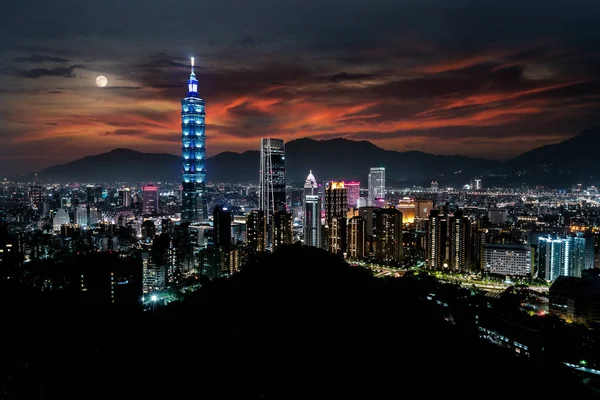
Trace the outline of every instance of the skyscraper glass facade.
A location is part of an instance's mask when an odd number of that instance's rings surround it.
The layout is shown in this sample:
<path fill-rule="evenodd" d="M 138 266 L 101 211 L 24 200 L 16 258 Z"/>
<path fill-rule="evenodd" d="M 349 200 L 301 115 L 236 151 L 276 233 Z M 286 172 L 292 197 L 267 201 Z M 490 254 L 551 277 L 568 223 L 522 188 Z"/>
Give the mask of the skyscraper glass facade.
<path fill-rule="evenodd" d="M 186 97 L 181 101 L 182 131 L 182 171 L 183 175 L 182 190 L 182 199 L 181 220 L 187 222 L 195 222 L 207 220 L 207 209 L 204 195 L 206 175 L 205 158 L 205 101 L 198 95 L 198 83 L 193 68 L 193 57 L 192 59 L 192 69 L 188 83 L 188 92 Z"/>

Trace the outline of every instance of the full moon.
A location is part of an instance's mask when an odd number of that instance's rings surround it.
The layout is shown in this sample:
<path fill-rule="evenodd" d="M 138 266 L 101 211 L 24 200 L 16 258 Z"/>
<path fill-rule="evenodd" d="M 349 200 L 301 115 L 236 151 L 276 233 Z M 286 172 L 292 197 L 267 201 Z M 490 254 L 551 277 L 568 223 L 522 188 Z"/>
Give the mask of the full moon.
<path fill-rule="evenodd" d="M 96 83 L 98 87 L 105 87 L 107 84 L 107 78 L 104 76 L 98 76 L 96 79 Z"/>

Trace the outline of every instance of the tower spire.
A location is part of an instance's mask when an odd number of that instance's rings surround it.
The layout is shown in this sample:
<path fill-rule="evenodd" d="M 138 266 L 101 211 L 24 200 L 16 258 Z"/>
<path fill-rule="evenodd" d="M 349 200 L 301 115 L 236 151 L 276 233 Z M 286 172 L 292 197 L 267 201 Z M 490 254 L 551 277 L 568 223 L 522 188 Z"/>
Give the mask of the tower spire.
<path fill-rule="evenodd" d="M 194 75 L 194 57 L 191 57 L 191 75 Z"/>

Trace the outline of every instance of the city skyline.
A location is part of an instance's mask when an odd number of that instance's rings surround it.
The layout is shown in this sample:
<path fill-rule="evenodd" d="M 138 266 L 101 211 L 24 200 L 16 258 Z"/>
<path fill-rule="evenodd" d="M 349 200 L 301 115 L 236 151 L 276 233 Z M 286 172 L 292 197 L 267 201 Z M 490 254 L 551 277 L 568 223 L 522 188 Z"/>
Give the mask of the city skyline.
<path fill-rule="evenodd" d="M 209 100 L 207 127 L 211 134 L 207 157 L 222 152 L 255 149 L 260 137 L 279 137 L 287 142 L 300 137 L 365 139 L 388 150 L 420 150 L 436 154 L 459 154 L 504 160 L 540 145 L 559 142 L 597 124 L 599 54 L 593 27 L 599 6 L 576 1 L 565 5 L 531 5 L 506 2 L 500 6 L 435 1 L 425 7 L 383 0 L 370 3 L 327 1 L 317 10 L 302 4 L 277 5 L 262 1 L 248 5 L 231 0 L 206 8 L 183 0 L 165 11 L 158 4 L 144 2 L 145 18 L 139 20 L 135 3 L 105 3 L 106 13 L 91 16 L 88 2 L 67 5 L 62 2 L 30 6 L 27 1 L 8 5 L 0 26 L 0 38 L 6 46 L 0 57 L 0 132 L 5 142 L 0 154 L 0 172 L 5 173 L 39 169 L 121 147 L 144 151 L 177 154 L 180 147 L 178 101 L 183 97 L 189 56 L 197 56 L 199 89 Z M 189 26 L 194 26 L 200 12 L 211 15 L 190 37 Z M 98 75 L 108 78 L 105 88 L 95 85 Z"/>

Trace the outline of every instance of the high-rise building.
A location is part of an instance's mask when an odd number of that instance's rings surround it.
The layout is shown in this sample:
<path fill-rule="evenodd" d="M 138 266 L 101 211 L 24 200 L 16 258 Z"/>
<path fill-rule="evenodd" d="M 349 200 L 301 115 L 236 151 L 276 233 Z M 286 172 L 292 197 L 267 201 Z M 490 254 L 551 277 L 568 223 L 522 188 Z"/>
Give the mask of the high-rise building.
<path fill-rule="evenodd" d="M 119 207 L 129 207 L 131 204 L 131 192 L 129 188 L 122 188 L 118 190 L 118 201 L 117 203 Z"/>
<path fill-rule="evenodd" d="M 447 258 L 448 220 L 447 215 L 442 214 L 437 210 L 433 210 L 430 212 L 427 238 L 427 247 L 426 260 L 428 268 L 435 269 L 440 269 L 445 268 Z"/>
<path fill-rule="evenodd" d="M 280 139 L 270 138 L 261 138 L 260 159 L 259 194 L 259 209 L 264 211 L 267 221 L 267 248 L 273 248 L 273 214 L 276 212 L 283 212 L 287 211 L 286 206 L 285 175 L 285 152 L 284 141 Z"/>
<path fill-rule="evenodd" d="M 362 217 L 357 215 L 349 219 L 347 223 L 347 254 L 349 258 L 360 259 L 365 256 L 365 222 Z"/>
<path fill-rule="evenodd" d="M 477 190 L 481 190 L 483 189 L 482 180 L 480 179 L 475 179 L 473 189 Z"/>
<path fill-rule="evenodd" d="M 270 138 L 262 138 L 260 152 L 260 171 L 259 194 L 259 209 L 271 214 L 277 211 L 286 211 L 285 196 L 285 152 L 284 141 L 280 139 Z"/>
<path fill-rule="evenodd" d="M 279 246 L 284 245 L 293 244 L 293 217 L 292 213 L 285 211 L 276 211 L 273 217 L 273 249 L 277 249 Z"/>
<path fill-rule="evenodd" d="M 348 199 L 348 208 L 351 209 L 353 208 L 356 209 L 358 208 L 358 201 L 360 197 L 360 182 L 354 181 L 350 181 L 352 182 L 345 182 L 345 186 L 348 190 L 347 201 Z"/>
<path fill-rule="evenodd" d="M 490 208 L 488 211 L 488 216 L 490 220 L 491 223 L 495 225 L 502 225 L 506 223 L 507 221 L 507 209 L 503 208 Z"/>
<path fill-rule="evenodd" d="M 159 195 L 158 186 L 152 185 L 146 185 L 142 187 L 143 194 L 142 201 L 142 210 L 143 214 L 154 214 L 158 213 L 159 207 Z"/>
<path fill-rule="evenodd" d="M 582 271 L 594 267 L 594 238 L 581 233 L 571 236 L 559 238 L 549 236 L 539 238 L 538 253 L 538 277 L 546 279 L 548 281 L 553 281 L 559 276 L 564 276 L 581 277 Z"/>
<path fill-rule="evenodd" d="M 208 220 L 208 214 L 205 196 L 205 182 L 206 178 L 205 159 L 205 101 L 198 95 L 198 83 L 194 71 L 194 60 L 192 57 L 190 77 L 188 81 L 188 94 L 181 102 L 182 130 L 182 155 L 183 171 L 181 221 L 186 222 L 196 222 Z"/>
<path fill-rule="evenodd" d="M 215 254 L 213 261 L 216 264 L 212 270 L 215 277 L 230 273 L 229 272 L 229 258 L 232 241 L 231 228 L 231 214 L 227 209 L 220 206 L 216 206 L 213 211 L 213 238 Z"/>
<path fill-rule="evenodd" d="M 533 272 L 534 252 L 531 246 L 527 245 L 486 244 L 483 257 L 483 269 L 488 273 L 505 276 L 510 276 L 533 277 Z"/>
<path fill-rule="evenodd" d="M 347 195 L 347 188 L 345 188 L 344 182 L 330 182 L 326 188 L 325 201 L 325 218 L 326 222 L 325 229 L 325 234 L 327 242 L 327 250 L 334 254 L 343 254 L 346 250 L 346 215 L 348 210 Z"/>
<path fill-rule="evenodd" d="M 385 167 L 373 167 L 375 168 L 370 168 L 370 172 L 368 178 L 369 202 L 369 206 L 378 206 L 380 200 L 385 199 Z"/>
<path fill-rule="evenodd" d="M 246 223 L 246 239 L 247 245 L 255 251 L 262 252 L 266 250 L 267 242 L 267 219 L 264 211 L 260 210 L 254 210 L 247 214 Z"/>
<path fill-rule="evenodd" d="M 373 214 L 374 220 L 373 234 L 374 250 L 374 254 L 376 258 L 386 261 L 400 262 L 403 254 L 402 241 L 402 237 L 403 231 L 402 226 L 403 218 L 402 213 L 395 209 L 389 208 L 384 209 L 376 209 Z"/>
<path fill-rule="evenodd" d="M 304 201 L 303 218 L 303 241 L 304 245 L 321 248 L 322 244 L 321 209 L 320 197 L 316 194 L 312 195 L 305 195 Z"/>
<path fill-rule="evenodd" d="M 449 251 L 450 255 L 449 260 L 449 268 L 455 271 L 463 272 L 469 269 L 472 258 L 472 247 L 471 243 L 472 237 L 472 228 L 469 218 L 463 216 L 462 211 L 456 211 L 453 216 L 448 218 L 448 226 L 450 230 L 450 247 Z"/>

